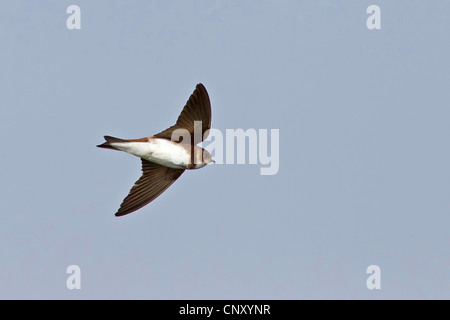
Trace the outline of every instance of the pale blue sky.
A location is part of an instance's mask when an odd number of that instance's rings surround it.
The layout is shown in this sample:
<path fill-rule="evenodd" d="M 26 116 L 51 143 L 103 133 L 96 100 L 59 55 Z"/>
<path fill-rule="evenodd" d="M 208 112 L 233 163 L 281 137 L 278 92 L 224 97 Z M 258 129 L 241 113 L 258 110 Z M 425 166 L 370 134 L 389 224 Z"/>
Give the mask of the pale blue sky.
<path fill-rule="evenodd" d="M 450 216 L 450 154 L 448 143 L 450 132 L 450 44 L 450 1 L 328 1 L 6 1 L 0 3 L 0 93 L 1 116 L 0 187 L 3 195 L 0 216 L 0 298 L 127 299 L 331 299 L 450 298 Z M 95 148 L 108 135 L 131 139 L 151 135 L 171 126 L 198 82 L 205 84 L 212 102 L 212 126 L 218 129 L 280 129 L 280 170 L 276 176 L 260 176 L 260 165 L 213 165 L 185 174 L 157 200 L 132 215 L 116 219 L 114 213 L 140 174 L 140 161 L 128 154 Z M 66 27 L 66 8 L 73 3 L 81 6 L 81 30 L 69 31 Z M 366 8 L 373 3 L 381 6 L 381 30 L 366 29 Z M 366 267 L 375 263 L 381 267 L 381 290 L 366 289 Z M 81 266 L 81 290 L 66 289 L 66 267 L 72 264 Z"/>

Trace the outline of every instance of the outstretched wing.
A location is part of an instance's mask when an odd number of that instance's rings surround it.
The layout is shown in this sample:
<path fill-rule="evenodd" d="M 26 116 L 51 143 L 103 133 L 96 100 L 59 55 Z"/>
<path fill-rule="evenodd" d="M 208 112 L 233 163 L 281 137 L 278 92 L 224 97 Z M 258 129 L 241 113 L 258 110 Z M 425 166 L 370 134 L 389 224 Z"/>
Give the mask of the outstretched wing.
<path fill-rule="evenodd" d="M 179 178 L 184 171 L 184 169 L 175 169 L 167 167 L 142 159 L 142 170 L 143 174 L 132 188 L 127 196 L 122 203 L 118 211 L 115 215 L 120 216 L 126 215 L 139 209 L 146 205 L 155 199 L 167 189 L 174 182 Z"/>
<path fill-rule="evenodd" d="M 199 143 L 205 139 L 209 133 L 209 131 L 205 136 L 205 132 L 210 129 L 211 121 L 211 106 L 208 94 L 205 88 L 202 84 L 198 84 L 194 92 L 190 97 L 178 118 L 176 124 L 165 130 L 153 136 L 155 137 L 171 139 L 173 131 L 177 129 L 187 129 L 191 135 L 191 142 L 194 138 L 194 121 L 201 121 L 201 135 L 202 133 L 201 141 L 194 141 L 193 145 Z"/>

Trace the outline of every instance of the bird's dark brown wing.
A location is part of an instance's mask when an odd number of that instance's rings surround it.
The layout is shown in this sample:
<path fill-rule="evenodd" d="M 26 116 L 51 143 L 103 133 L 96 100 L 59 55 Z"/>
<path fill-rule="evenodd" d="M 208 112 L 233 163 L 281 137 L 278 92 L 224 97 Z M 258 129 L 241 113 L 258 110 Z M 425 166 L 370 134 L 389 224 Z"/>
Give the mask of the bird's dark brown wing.
<path fill-rule="evenodd" d="M 127 196 L 122 203 L 119 210 L 115 215 L 120 216 L 126 215 L 139 209 L 146 205 L 155 199 L 161 194 L 174 182 L 179 178 L 184 171 L 184 169 L 175 169 L 167 167 L 142 159 L 142 175 L 132 188 Z"/>
<path fill-rule="evenodd" d="M 205 135 L 205 132 L 210 129 L 211 121 L 211 106 L 208 94 L 205 88 L 202 84 L 198 84 L 194 92 L 193 92 L 179 116 L 175 125 L 153 136 L 155 137 L 171 139 L 173 131 L 177 129 L 186 129 L 190 133 L 192 144 L 197 144 L 204 140 L 210 132 Z M 201 121 L 201 132 L 202 136 L 200 141 L 194 141 L 194 121 Z"/>

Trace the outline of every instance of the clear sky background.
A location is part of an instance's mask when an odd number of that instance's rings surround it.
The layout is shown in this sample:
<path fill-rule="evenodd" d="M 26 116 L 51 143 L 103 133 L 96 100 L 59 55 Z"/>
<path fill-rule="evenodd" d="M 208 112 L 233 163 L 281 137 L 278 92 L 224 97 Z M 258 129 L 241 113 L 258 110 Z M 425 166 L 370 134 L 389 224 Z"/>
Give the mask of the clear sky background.
<path fill-rule="evenodd" d="M 0 143 L 0 298 L 52 299 L 311 299 L 450 299 L 450 153 L 449 149 L 450 125 L 450 2 L 446 0 L 424 1 L 333 1 L 329 0 L 291 1 L 8 1 L 0 3 Z M 260 165 L 213 165 L 186 173 L 158 199 L 136 213 L 119 218 L 113 215 L 140 174 L 140 161 L 129 154 L 96 148 L 105 135 L 136 139 L 154 134 L 172 125 L 198 82 L 205 84 L 212 102 L 212 127 L 219 129 L 280 129 L 280 169 L 276 176 L 261 176 Z M 381 267 L 381 290 L 366 289 L 366 268 L 373 264 Z M 366 29 L 367 8 L 372 3 L 381 7 L 381 30 Z M 67 9 L 72 3 L 81 7 L 81 30 L 66 29 Z M 67 267 L 73 264 L 81 267 L 81 290 L 66 289 Z"/>

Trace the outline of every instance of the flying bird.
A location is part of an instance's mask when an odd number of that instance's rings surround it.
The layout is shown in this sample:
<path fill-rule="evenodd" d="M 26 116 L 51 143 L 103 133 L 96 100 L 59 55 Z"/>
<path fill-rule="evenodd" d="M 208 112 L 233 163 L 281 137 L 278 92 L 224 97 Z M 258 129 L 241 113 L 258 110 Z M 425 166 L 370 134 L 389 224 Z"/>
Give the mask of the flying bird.
<path fill-rule="evenodd" d="M 155 199 L 177 180 L 185 170 L 201 168 L 214 161 L 208 151 L 196 145 L 208 137 L 211 121 L 211 107 L 208 94 L 203 84 L 198 84 L 179 116 L 175 125 L 153 136 L 137 139 L 126 140 L 104 135 L 106 141 L 96 147 L 124 151 L 140 158 L 142 163 L 142 175 L 132 188 L 115 215 L 122 216 L 133 212 L 143 207 Z M 175 141 L 180 140 L 181 136 L 183 141 Z"/>

